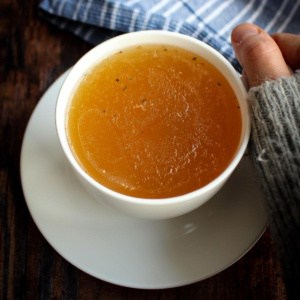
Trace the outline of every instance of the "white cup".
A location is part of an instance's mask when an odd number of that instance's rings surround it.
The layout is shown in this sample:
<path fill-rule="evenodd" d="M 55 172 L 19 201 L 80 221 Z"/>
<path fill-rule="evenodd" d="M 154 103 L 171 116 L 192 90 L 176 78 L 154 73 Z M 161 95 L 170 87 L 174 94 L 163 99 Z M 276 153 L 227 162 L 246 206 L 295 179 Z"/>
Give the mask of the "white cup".
<path fill-rule="evenodd" d="M 121 35 L 104 42 L 91 50 L 80 59 L 74 66 L 68 75 L 62 87 L 58 97 L 56 109 L 56 123 L 59 140 L 64 153 L 82 184 L 91 195 L 97 200 L 119 210 L 121 212 L 135 216 L 148 219 L 166 219 L 182 215 L 191 211 L 199 207 L 215 195 L 223 185 L 237 166 L 243 155 L 246 149 L 249 137 L 250 127 L 248 108 L 246 100 L 246 92 L 239 75 L 227 60 L 219 53 L 208 45 L 193 38 L 178 33 L 174 33 L 163 31 L 141 31 Z M 66 119 L 68 106 L 72 93 L 87 71 L 93 66 L 109 56 L 120 51 L 124 48 L 146 44 L 159 44 L 179 47 L 190 51 L 201 56 L 215 66 L 226 78 L 234 91 L 239 103 L 242 119 L 242 127 L 240 141 L 233 159 L 224 171 L 216 178 L 205 186 L 195 191 L 176 197 L 160 199 L 145 199 L 137 198 L 118 193 L 102 185 L 91 177 L 84 171 L 75 158 L 68 142 L 66 131 Z"/>

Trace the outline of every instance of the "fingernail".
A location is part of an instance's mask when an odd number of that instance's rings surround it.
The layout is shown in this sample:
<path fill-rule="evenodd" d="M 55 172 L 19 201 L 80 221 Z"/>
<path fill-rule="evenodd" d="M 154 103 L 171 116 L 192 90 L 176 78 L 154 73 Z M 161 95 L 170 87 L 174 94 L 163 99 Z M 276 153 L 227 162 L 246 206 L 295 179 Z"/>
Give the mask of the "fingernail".
<path fill-rule="evenodd" d="M 248 37 L 253 36 L 259 34 L 259 30 L 257 27 L 250 25 L 244 24 L 246 25 L 241 25 L 235 28 L 233 32 L 232 33 L 232 38 L 233 42 L 240 44 L 241 43 L 247 39 Z"/>

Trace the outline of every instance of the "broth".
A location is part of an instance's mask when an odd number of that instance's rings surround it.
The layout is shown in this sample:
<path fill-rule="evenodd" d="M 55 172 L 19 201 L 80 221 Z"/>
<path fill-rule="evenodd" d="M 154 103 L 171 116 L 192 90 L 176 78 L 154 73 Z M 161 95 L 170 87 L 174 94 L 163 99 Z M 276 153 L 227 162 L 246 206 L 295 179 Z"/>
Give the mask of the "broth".
<path fill-rule="evenodd" d="M 82 168 L 94 179 L 110 189 L 123 194 L 143 198 L 160 198 L 173 197 L 194 191 L 214 180 L 230 163 L 238 147 L 241 134 L 241 115 L 237 99 L 227 80 L 213 65 L 194 53 L 173 46 L 155 45 L 144 45 L 126 49 L 110 56 L 93 67 L 84 77 L 73 94 L 69 107 L 66 128 L 71 149 Z"/>

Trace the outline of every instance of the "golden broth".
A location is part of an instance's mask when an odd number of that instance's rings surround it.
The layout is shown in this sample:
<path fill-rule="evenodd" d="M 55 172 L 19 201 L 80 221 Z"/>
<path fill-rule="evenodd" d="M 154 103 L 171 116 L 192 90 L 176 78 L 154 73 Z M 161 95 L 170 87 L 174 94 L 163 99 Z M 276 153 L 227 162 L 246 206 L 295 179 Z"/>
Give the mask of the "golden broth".
<path fill-rule="evenodd" d="M 79 163 L 86 172 L 98 182 L 115 191 L 128 195 L 143 198 L 162 198 L 176 196 L 191 192 L 202 187 L 217 177 L 228 166 L 236 151 L 241 137 L 241 114 L 235 94 L 225 78 L 216 68 L 198 55 L 176 47 L 157 45 L 147 45 L 126 49 L 111 56 L 93 67 L 83 78 L 73 95 L 69 107 L 66 127 L 69 141 L 73 152 Z"/>

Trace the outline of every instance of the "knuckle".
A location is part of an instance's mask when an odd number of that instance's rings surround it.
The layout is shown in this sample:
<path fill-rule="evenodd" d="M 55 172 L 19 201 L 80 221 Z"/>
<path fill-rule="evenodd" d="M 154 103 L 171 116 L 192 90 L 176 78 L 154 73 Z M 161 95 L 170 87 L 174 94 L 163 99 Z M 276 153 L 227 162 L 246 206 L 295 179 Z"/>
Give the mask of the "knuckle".
<path fill-rule="evenodd" d="M 251 60 L 253 59 L 257 59 L 259 58 L 261 60 L 268 57 L 277 51 L 277 49 L 272 41 L 267 39 L 258 39 L 260 40 L 255 40 L 250 43 L 247 43 L 244 48 L 244 57 L 246 57 Z"/>

